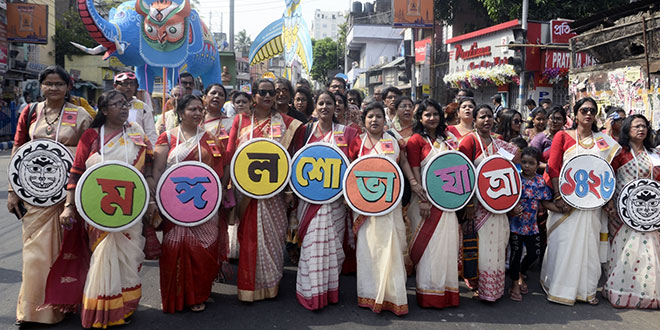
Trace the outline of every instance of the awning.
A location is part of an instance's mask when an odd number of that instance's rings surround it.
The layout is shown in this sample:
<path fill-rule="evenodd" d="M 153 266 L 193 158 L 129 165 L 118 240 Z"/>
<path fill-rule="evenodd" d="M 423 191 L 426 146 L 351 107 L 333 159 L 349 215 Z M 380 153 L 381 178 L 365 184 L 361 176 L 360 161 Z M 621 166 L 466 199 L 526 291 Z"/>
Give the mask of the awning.
<path fill-rule="evenodd" d="M 74 89 L 78 89 L 82 87 L 85 87 L 95 89 L 102 89 L 102 87 L 101 87 L 96 84 L 92 82 L 82 81 L 78 82 L 74 82 Z"/>

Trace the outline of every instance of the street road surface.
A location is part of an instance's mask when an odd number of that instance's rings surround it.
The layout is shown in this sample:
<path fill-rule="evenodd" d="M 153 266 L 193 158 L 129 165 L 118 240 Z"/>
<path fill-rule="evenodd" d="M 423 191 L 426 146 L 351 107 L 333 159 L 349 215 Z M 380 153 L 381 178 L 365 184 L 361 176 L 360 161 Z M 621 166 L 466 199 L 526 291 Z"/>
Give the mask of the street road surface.
<path fill-rule="evenodd" d="M 389 312 L 378 314 L 357 306 L 356 285 L 356 276 L 342 276 L 340 284 L 340 303 L 315 312 L 309 311 L 298 304 L 295 294 L 296 268 L 286 265 L 279 295 L 276 299 L 251 303 L 239 302 L 236 295 L 235 279 L 228 284 L 214 284 L 211 300 L 203 313 L 195 313 L 188 311 L 175 314 L 164 314 L 160 309 L 159 270 L 157 261 L 146 261 L 142 267 L 143 294 L 138 311 L 134 314 L 131 325 L 118 327 L 123 330 L 134 329 L 242 329 L 373 329 L 377 328 L 400 329 L 567 329 L 660 329 L 660 311 L 614 309 L 599 293 L 600 304 L 596 306 L 580 303 L 573 307 L 559 305 L 548 302 L 538 283 L 539 267 L 535 266 L 529 274 L 529 294 L 524 297 L 524 302 L 514 302 L 508 298 L 508 294 L 494 304 L 477 301 L 465 287 L 461 287 L 460 307 L 440 310 L 419 308 L 416 303 L 414 291 L 415 277 L 408 278 L 408 292 L 409 314 L 400 318 Z M 21 224 L 6 210 L 8 151 L 2 151 L 0 158 L 0 329 L 14 329 L 16 301 L 21 282 Z M 70 315 L 62 323 L 52 326 L 35 327 L 32 329 L 81 329 L 79 315 Z"/>

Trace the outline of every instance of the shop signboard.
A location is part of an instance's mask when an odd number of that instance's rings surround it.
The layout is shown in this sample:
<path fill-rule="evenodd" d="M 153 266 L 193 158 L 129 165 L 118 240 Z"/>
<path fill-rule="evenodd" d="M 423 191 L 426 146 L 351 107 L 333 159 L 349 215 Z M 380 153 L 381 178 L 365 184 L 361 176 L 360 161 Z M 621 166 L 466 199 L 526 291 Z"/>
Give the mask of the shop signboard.
<path fill-rule="evenodd" d="M 9 3 L 7 6 L 7 39 L 12 42 L 17 42 L 43 44 L 48 44 L 48 6 L 44 5 L 27 3 Z"/>
<path fill-rule="evenodd" d="M 551 43 L 556 44 L 569 44 L 569 39 L 577 35 L 576 33 L 571 32 L 571 28 L 570 28 L 569 24 L 573 22 L 573 20 L 566 20 L 563 19 L 559 20 L 551 20 L 550 24 L 551 30 Z"/>
<path fill-rule="evenodd" d="M 396 28 L 433 28 L 434 12 L 434 5 L 432 0 L 392 0 L 393 10 L 393 26 Z"/>

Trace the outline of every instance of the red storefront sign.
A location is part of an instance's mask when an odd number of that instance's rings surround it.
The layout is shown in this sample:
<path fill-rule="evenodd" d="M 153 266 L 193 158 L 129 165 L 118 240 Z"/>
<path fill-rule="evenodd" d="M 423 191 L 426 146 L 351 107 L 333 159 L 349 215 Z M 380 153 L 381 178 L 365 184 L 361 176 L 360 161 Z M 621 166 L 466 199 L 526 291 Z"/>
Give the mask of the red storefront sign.
<path fill-rule="evenodd" d="M 415 62 L 418 63 L 424 62 L 426 59 L 427 47 L 431 47 L 431 38 L 421 40 L 415 42 Z"/>
<path fill-rule="evenodd" d="M 465 60 L 475 58 L 486 56 L 491 56 L 491 47 L 489 46 L 479 48 L 477 42 L 474 42 L 468 50 L 463 50 L 462 45 L 458 44 L 456 45 L 455 56 L 456 61 L 461 58 Z"/>
<path fill-rule="evenodd" d="M 576 33 L 572 33 L 570 28 L 569 23 L 574 22 L 571 20 L 551 20 L 550 24 L 551 30 L 551 43 L 556 44 L 569 44 L 569 39 L 577 35 Z"/>
<path fill-rule="evenodd" d="M 570 69 L 570 52 L 561 50 L 547 50 L 545 53 L 544 69 L 556 68 L 559 69 L 563 68 Z M 578 68 L 589 66 L 596 64 L 593 58 L 589 55 L 585 53 L 577 53 L 576 56 L 575 67 Z"/>

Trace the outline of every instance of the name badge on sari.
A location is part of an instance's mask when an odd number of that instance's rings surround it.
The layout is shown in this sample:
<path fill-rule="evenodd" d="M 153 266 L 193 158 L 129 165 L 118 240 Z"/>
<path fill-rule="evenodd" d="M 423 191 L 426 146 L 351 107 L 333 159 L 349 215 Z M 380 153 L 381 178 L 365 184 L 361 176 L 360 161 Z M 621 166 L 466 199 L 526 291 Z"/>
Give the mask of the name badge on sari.
<path fill-rule="evenodd" d="M 394 143 L 392 139 L 381 139 L 380 142 L 383 153 L 388 154 L 392 154 L 395 152 L 394 149 Z"/>
<path fill-rule="evenodd" d="M 168 219 L 178 225 L 190 227 L 200 225 L 209 220 L 216 214 L 222 199 L 222 191 L 219 177 L 213 169 L 204 163 L 193 161 L 187 161 L 176 164 L 165 171 L 159 180 L 156 192 L 156 199 L 160 212 Z"/>
<path fill-rule="evenodd" d="M 560 193 L 564 201 L 571 206 L 578 209 L 586 210 L 599 208 L 606 204 L 613 196 L 616 185 L 616 181 L 615 174 L 610 164 L 600 157 L 590 154 L 580 154 L 567 161 L 563 166 L 560 173 L 559 182 Z"/>
<path fill-rule="evenodd" d="M 145 178 L 136 168 L 126 163 L 118 161 L 108 161 L 94 165 L 87 169 L 80 178 L 75 191 L 75 204 L 78 212 L 88 224 L 103 231 L 116 232 L 124 230 L 139 222 L 147 209 L 150 195 L 148 186 Z"/>
<path fill-rule="evenodd" d="M 503 148 L 499 148 L 497 152 L 500 155 L 506 159 L 510 161 L 512 161 L 515 156 L 515 155 L 511 153 L 507 150 Z"/>
<path fill-rule="evenodd" d="M 601 136 L 596 139 L 596 144 L 601 151 L 607 150 L 610 146 L 609 145 L 603 137 Z"/>
<path fill-rule="evenodd" d="M 286 148 L 276 141 L 264 138 L 255 138 L 242 145 L 237 149 L 232 158 L 230 168 L 230 173 L 232 181 L 237 189 L 246 196 L 257 199 L 266 199 L 274 196 L 283 190 L 289 181 L 291 160 Z"/>
<path fill-rule="evenodd" d="M 138 103 L 137 101 L 133 103 L 133 108 L 137 110 L 143 110 L 144 108 L 144 107 L 143 103 L 139 102 Z"/>
<path fill-rule="evenodd" d="M 65 108 L 62 115 L 62 125 L 67 126 L 75 127 L 77 122 L 78 109 L 74 108 Z"/>
<path fill-rule="evenodd" d="M 436 155 L 427 163 L 422 172 L 422 183 L 429 199 L 434 206 L 444 211 L 452 212 L 463 208 L 469 201 L 475 192 L 476 174 L 474 167 L 468 158 L 462 153 L 455 151 L 446 151 Z"/>
<path fill-rule="evenodd" d="M 333 202 L 342 196 L 343 187 L 342 180 L 349 163 L 347 158 L 339 148 L 333 145 L 325 143 L 312 143 L 306 145 L 297 152 L 292 159 L 292 167 L 290 184 L 293 191 L 296 195 L 307 202 L 315 204 L 325 204 Z"/>
<path fill-rule="evenodd" d="M 146 146 L 146 144 L 144 141 L 143 136 L 139 133 L 128 133 L 129 138 L 133 141 L 133 143 L 139 146 Z"/>
<path fill-rule="evenodd" d="M 206 140 L 207 144 L 211 150 L 213 155 L 213 157 L 220 157 L 222 156 L 220 148 L 217 145 L 214 140 Z"/>
<path fill-rule="evenodd" d="M 343 193 L 347 203 L 352 210 L 362 215 L 369 216 L 377 216 L 386 214 L 394 210 L 399 204 L 403 196 L 403 187 L 402 182 L 403 174 L 400 168 L 393 160 L 388 157 L 376 155 L 370 155 L 368 156 L 360 157 L 349 166 L 344 177 L 343 182 L 344 189 Z"/>
<path fill-rule="evenodd" d="M 282 127 L 280 123 L 275 123 L 277 124 L 272 124 L 271 128 L 272 130 L 272 137 L 278 138 L 282 136 Z"/>
<path fill-rule="evenodd" d="M 217 137 L 219 138 L 217 139 L 227 139 L 229 136 L 224 126 L 225 125 L 219 124 Z"/>
<path fill-rule="evenodd" d="M 477 169 L 477 198 L 489 212 L 497 214 L 503 214 L 508 212 L 516 206 L 521 198 L 522 182 L 521 178 L 514 164 L 509 160 L 499 155 L 494 155 L 487 158 L 480 163 Z"/>
<path fill-rule="evenodd" d="M 347 146 L 347 142 L 343 131 L 335 131 L 334 134 L 335 144 L 339 147 L 345 147 Z"/>

